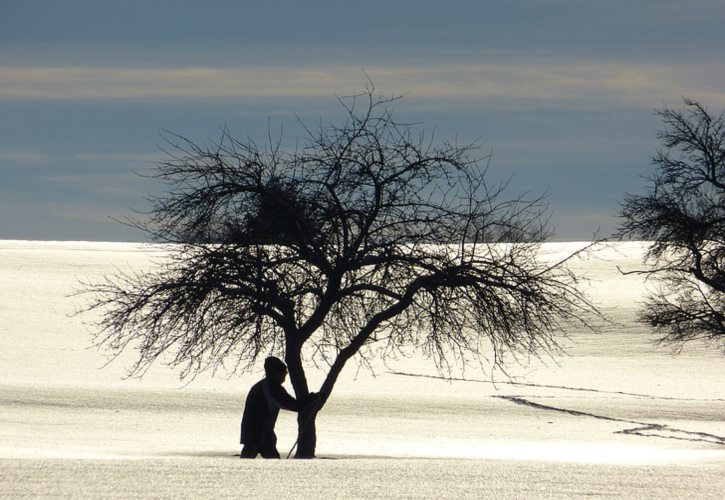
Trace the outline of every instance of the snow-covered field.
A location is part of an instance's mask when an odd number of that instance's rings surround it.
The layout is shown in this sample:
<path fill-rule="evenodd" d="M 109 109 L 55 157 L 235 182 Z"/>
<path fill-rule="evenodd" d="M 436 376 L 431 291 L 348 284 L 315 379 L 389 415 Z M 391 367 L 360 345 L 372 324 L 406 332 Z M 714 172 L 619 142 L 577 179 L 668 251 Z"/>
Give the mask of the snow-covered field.
<path fill-rule="evenodd" d="M 69 315 L 85 300 L 71 295 L 81 279 L 94 279 L 118 269 L 143 269 L 164 255 L 155 247 L 133 244 L 0 241 L 0 496 L 95 497 L 413 498 L 506 498 L 606 496 L 664 498 L 721 498 L 725 496 L 725 358 L 713 348 L 689 346 L 678 357 L 653 342 L 653 335 L 632 319 L 645 287 L 636 275 L 622 276 L 616 268 L 637 269 L 643 248 L 637 243 L 618 244 L 576 265 L 591 278 L 590 295 L 613 322 L 598 334 L 578 330 L 562 341 L 568 355 L 512 369 L 513 379 L 470 368 L 453 381 L 441 380 L 429 362 L 414 358 L 379 366 L 374 375 L 349 367 L 318 422 L 318 454 L 329 459 L 309 461 L 243 461 L 236 458 L 239 420 L 247 388 L 262 375 L 200 377 L 187 386 L 161 365 L 141 380 L 123 380 L 125 357 L 101 369 L 107 358 L 90 346 L 90 333 L 82 318 Z M 278 423 L 279 449 L 285 455 L 294 442 L 296 425 L 292 415 L 282 414 Z M 548 252 L 566 251 L 576 244 L 549 244 Z"/>

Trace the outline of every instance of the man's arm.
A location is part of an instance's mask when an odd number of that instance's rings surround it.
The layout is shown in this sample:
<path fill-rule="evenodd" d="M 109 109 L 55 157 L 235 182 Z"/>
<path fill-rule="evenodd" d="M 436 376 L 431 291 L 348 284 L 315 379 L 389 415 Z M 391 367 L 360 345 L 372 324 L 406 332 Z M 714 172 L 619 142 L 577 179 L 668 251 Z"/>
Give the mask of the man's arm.
<path fill-rule="evenodd" d="M 269 384 L 269 394 L 274 403 L 281 408 L 286 410 L 298 412 L 304 408 L 304 405 L 294 398 L 286 391 L 282 385 Z"/>

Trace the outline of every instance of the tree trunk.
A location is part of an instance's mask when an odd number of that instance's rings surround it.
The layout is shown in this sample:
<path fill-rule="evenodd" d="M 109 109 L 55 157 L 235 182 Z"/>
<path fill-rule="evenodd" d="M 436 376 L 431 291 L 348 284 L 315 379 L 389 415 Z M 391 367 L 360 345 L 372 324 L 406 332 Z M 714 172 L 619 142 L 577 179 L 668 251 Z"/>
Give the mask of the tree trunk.
<path fill-rule="evenodd" d="M 316 418 L 320 408 L 309 408 L 298 413 L 298 438 L 297 451 L 294 458 L 303 459 L 315 458 L 316 440 Z"/>

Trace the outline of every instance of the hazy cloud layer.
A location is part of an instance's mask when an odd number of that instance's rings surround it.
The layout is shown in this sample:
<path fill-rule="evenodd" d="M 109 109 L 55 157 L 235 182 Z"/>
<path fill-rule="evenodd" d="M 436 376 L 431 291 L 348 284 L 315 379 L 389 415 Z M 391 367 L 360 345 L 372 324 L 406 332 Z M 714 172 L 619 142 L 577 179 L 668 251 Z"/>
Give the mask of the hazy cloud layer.
<path fill-rule="evenodd" d="M 687 93 L 716 105 L 725 104 L 725 89 L 716 83 L 725 81 L 725 64 L 687 64 L 678 66 L 575 62 L 547 64 L 444 64 L 421 66 L 384 66 L 282 67 L 254 66 L 237 68 L 211 67 L 144 68 L 124 67 L 0 67 L 0 100 L 83 99 L 226 99 L 272 97 L 325 97 L 331 95 L 331 88 L 342 94 L 359 90 L 367 74 L 377 86 L 390 92 L 405 93 L 414 98 L 439 99 L 495 98 L 505 102 L 523 100 L 556 101 L 565 105 L 568 100 L 575 106 L 585 103 L 602 106 L 611 101 L 647 107 L 654 101 L 667 101 Z"/>

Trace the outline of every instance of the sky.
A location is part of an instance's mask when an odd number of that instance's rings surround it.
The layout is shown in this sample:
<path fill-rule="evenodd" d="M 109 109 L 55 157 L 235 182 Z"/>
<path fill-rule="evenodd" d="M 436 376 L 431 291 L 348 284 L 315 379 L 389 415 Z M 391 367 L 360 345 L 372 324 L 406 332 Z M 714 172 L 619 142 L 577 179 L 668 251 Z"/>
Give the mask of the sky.
<path fill-rule="evenodd" d="M 336 97 L 361 91 L 370 77 L 379 93 L 406 96 L 396 104 L 396 117 L 433 132 L 440 140 L 479 141 L 492 156 L 489 171 L 492 181 L 510 178 L 509 193 L 547 193 L 557 240 L 586 240 L 616 231 L 618 205 L 625 192 L 642 192 L 658 144 L 655 135 L 660 125 L 654 109 L 682 107 L 682 97 L 697 99 L 717 113 L 725 107 L 725 2 L 714 0 L 508 0 L 492 1 L 386 0 L 346 1 L 245 0 L 0 0 L 0 239 L 142 241 L 145 235 L 116 221 L 148 207 L 147 198 L 162 188 L 141 175 L 163 158 L 161 133 L 167 129 L 200 143 L 217 138 L 224 125 L 236 136 L 264 142 L 269 130 L 281 131 L 291 145 L 299 131 L 299 123 L 335 122 L 342 116 Z"/>

